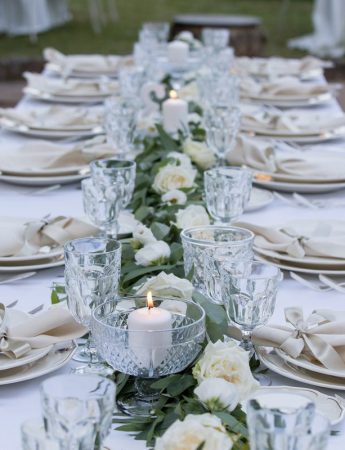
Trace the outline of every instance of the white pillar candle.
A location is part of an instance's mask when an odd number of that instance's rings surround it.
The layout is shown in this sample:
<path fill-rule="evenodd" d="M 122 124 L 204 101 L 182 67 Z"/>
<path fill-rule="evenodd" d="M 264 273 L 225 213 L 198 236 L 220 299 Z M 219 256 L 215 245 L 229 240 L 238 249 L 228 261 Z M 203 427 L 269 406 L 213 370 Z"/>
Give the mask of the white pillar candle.
<path fill-rule="evenodd" d="M 181 99 L 177 98 L 177 95 L 175 91 L 171 91 L 170 98 L 163 102 L 162 108 L 163 116 L 163 126 L 166 132 L 171 133 L 176 133 L 180 129 L 182 129 L 188 126 L 188 106 L 187 102 Z"/>
<path fill-rule="evenodd" d="M 182 67 L 186 65 L 188 61 L 189 53 L 189 46 L 187 43 L 180 41 L 176 40 L 168 44 L 168 60 L 171 65 L 175 67 Z"/>
<path fill-rule="evenodd" d="M 129 332 L 129 345 L 132 351 L 136 354 L 142 368 L 156 368 L 164 359 L 172 342 L 171 328 L 172 326 L 172 316 L 170 312 L 162 308 L 155 308 L 153 304 L 151 293 L 148 293 L 148 307 L 137 309 L 131 312 L 128 317 L 127 324 Z M 155 333 L 155 331 L 162 331 L 162 333 Z M 168 330 L 165 332 L 162 330 Z"/>
<path fill-rule="evenodd" d="M 141 98 L 144 105 L 145 109 L 149 112 L 159 111 L 159 107 L 158 103 L 152 100 L 152 93 L 154 93 L 158 99 L 163 99 L 165 96 L 165 90 L 164 86 L 158 83 L 152 82 L 146 82 L 142 87 L 140 93 Z"/>

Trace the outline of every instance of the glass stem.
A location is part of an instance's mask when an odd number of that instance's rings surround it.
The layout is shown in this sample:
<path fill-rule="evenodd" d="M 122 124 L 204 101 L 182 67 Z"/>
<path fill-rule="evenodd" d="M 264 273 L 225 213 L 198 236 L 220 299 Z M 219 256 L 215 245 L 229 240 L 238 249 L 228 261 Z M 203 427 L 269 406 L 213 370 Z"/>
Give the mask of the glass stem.
<path fill-rule="evenodd" d="M 243 349 L 249 352 L 249 358 L 251 357 L 254 352 L 254 348 L 252 342 L 251 336 L 252 332 L 248 330 L 242 330 L 242 339 L 241 344 L 240 344 Z"/>

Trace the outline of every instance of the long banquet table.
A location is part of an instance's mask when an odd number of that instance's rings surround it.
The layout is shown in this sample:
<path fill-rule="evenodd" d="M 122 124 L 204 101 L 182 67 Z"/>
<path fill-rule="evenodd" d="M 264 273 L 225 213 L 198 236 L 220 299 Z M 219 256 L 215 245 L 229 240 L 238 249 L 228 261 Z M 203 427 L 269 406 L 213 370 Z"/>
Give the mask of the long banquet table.
<path fill-rule="evenodd" d="M 58 190 L 39 195 L 33 195 L 35 188 L 0 183 L 0 215 L 41 217 L 47 214 L 83 215 L 82 195 L 78 184 L 64 185 Z M 20 450 L 20 425 L 24 420 L 40 416 L 39 384 L 50 375 L 33 380 L 0 387 L 0 450 Z M 299 284 L 286 274 L 278 294 L 277 303 L 272 321 L 282 323 L 284 319 L 284 307 L 297 305 L 303 307 L 305 316 L 317 308 L 330 308 L 334 310 L 345 310 L 345 295 L 335 291 L 324 293 L 314 291 Z M 7 304 L 18 298 L 17 308 L 27 312 L 43 302 L 46 308 L 50 303 L 50 288 L 53 281 L 63 281 L 63 267 L 39 271 L 34 277 L 0 286 L 0 300 Z M 265 225 L 280 223 L 285 220 L 304 219 L 345 219 L 345 208 L 327 208 L 317 210 L 287 205 L 276 199 L 268 207 L 244 215 L 243 220 Z M 146 448 L 144 442 L 135 440 L 126 433 L 113 430 L 106 442 L 110 449 L 123 450 L 133 450 Z M 334 428 L 340 431 L 336 436 L 332 436 L 329 447 L 333 450 L 343 450 L 345 446 L 345 421 Z M 3 132 L 0 135 L 0 145 L 10 148 L 26 138 Z M 303 386 L 301 384 L 269 372 L 273 385 Z M 345 140 L 323 145 L 326 153 L 329 146 L 344 153 L 344 171 L 345 169 Z M 335 199 L 344 198 L 344 190 L 326 194 L 319 194 L 310 197 Z M 339 109 L 339 105 L 335 101 L 318 109 L 326 114 Z M 24 99 L 17 107 L 22 108 L 34 105 L 45 107 L 41 104 Z M 53 374 L 68 373 L 72 366 L 77 366 L 73 361 Z M 328 389 L 315 388 L 329 395 L 337 394 L 345 396 L 343 391 L 336 392 Z M 313 386 L 303 385 L 305 387 L 313 388 Z"/>

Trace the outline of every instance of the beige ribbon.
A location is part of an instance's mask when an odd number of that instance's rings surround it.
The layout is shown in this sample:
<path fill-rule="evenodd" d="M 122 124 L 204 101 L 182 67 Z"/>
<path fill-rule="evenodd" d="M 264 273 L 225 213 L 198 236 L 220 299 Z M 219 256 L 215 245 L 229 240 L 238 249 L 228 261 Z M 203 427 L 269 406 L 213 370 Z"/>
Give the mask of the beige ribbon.
<path fill-rule="evenodd" d="M 0 303 L 0 354 L 3 354 L 8 357 L 12 359 L 18 358 L 22 356 L 31 350 L 31 346 L 27 342 L 21 341 L 15 341 L 8 337 L 8 316 L 6 313 L 6 307 Z"/>

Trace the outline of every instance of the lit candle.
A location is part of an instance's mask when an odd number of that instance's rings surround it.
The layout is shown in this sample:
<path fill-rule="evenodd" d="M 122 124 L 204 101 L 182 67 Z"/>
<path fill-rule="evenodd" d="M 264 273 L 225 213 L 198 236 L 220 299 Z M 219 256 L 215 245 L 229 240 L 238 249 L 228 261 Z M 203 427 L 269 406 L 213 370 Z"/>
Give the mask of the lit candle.
<path fill-rule="evenodd" d="M 157 367 L 164 359 L 172 340 L 171 332 L 172 322 L 172 316 L 170 312 L 162 308 L 155 308 L 151 292 L 147 293 L 147 307 L 136 309 L 129 314 L 127 324 L 128 330 L 134 332 L 129 334 L 129 346 L 136 355 L 141 364 L 144 368 Z M 154 331 L 162 331 L 158 336 Z M 168 330 L 165 332 L 162 330 Z"/>
<path fill-rule="evenodd" d="M 175 67 L 182 67 L 186 65 L 188 61 L 189 53 L 189 46 L 187 43 L 180 41 L 176 40 L 168 44 L 168 60 L 171 65 Z"/>
<path fill-rule="evenodd" d="M 180 129 L 187 127 L 188 123 L 188 106 L 187 102 L 181 99 L 177 98 L 177 94 L 174 90 L 169 92 L 170 98 L 163 102 L 162 108 L 163 116 L 163 126 L 166 132 L 171 133 L 176 133 Z"/>

